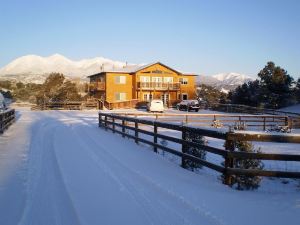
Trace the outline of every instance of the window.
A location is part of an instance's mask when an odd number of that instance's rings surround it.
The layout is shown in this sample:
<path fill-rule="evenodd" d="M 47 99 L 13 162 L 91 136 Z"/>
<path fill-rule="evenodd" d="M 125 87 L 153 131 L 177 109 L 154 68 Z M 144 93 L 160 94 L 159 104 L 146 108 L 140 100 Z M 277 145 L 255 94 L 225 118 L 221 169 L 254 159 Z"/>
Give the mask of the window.
<path fill-rule="evenodd" d="M 179 82 L 182 84 L 188 84 L 188 78 L 179 78 Z"/>
<path fill-rule="evenodd" d="M 126 99 L 126 93 L 115 93 L 115 100 L 118 101 L 125 101 Z"/>
<path fill-rule="evenodd" d="M 140 82 L 150 82 L 150 76 L 140 76 Z"/>
<path fill-rule="evenodd" d="M 162 79 L 163 81 L 162 77 L 152 77 L 152 82 L 153 82 L 152 86 L 155 88 L 161 88 L 162 84 Z"/>
<path fill-rule="evenodd" d="M 173 77 L 164 77 L 164 83 L 173 83 Z"/>
<path fill-rule="evenodd" d="M 151 94 L 147 93 L 149 94 L 144 94 L 143 97 L 144 101 L 151 101 L 152 99 L 152 94 Z"/>
<path fill-rule="evenodd" d="M 161 83 L 162 81 L 162 77 L 152 77 L 152 82 Z"/>
<path fill-rule="evenodd" d="M 181 94 L 178 95 L 180 101 L 181 100 L 188 100 L 188 94 L 186 93 L 182 93 L 184 94 L 179 95 Z"/>
<path fill-rule="evenodd" d="M 118 84 L 126 84 L 126 76 L 116 76 L 115 79 L 115 83 Z"/>

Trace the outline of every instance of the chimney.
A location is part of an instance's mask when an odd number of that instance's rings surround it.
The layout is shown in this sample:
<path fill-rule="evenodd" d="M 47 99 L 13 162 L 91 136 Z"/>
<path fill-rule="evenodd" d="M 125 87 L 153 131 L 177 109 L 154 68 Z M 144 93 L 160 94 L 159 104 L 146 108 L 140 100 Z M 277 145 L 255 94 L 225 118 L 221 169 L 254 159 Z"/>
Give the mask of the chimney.
<path fill-rule="evenodd" d="M 122 67 L 125 68 L 128 66 L 128 62 L 126 61 L 124 66 Z"/>
<path fill-rule="evenodd" d="M 103 62 L 100 66 L 100 72 L 103 72 L 104 70 L 104 66 Z"/>

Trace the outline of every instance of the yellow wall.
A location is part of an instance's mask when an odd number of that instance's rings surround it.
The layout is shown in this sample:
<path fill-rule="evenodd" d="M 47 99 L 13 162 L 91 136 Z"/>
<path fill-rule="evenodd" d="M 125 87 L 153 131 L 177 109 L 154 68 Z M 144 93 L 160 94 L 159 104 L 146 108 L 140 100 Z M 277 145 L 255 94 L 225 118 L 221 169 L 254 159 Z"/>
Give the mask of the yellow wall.
<path fill-rule="evenodd" d="M 177 77 L 186 78 L 188 79 L 188 84 L 181 84 L 181 93 L 187 93 L 188 95 L 188 99 L 196 99 L 196 93 L 195 84 L 196 84 L 195 82 L 196 76 L 186 75 L 182 75 Z"/>
<path fill-rule="evenodd" d="M 114 102 L 116 101 L 115 97 L 115 93 L 126 93 L 126 100 L 131 100 L 132 98 L 132 75 L 128 74 L 114 73 L 107 73 L 106 76 L 106 100 L 110 102 Z M 115 80 L 117 76 L 125 76 L 126 78 L 126 83 L 124 84 L 117 84 L 115 81 Z"/>
<path fill-rule="evenodd" d="M 188 80 L 188 84 L 182 84 L 181 87 L 181 93 L 187 93 L 188 95 L 188 99 L 194 99 L 196 98 L 195 89 L 195 76 L 191 75 L 181 75 L 174 71 L 159 64 L 156 64 L 137 72 L 134 76 L 136 77 L 133 79 L 137 81 L 135 82 L 140 82 L 140 77 L 143 76 L 148 76 L 150 77 L 150 81 L 152 81 L 152 77 L 173 77 L 173 81 L 174 83 L 179 82 L 179 78 L 187 78 Z M 136 95 L 142 95 L 142 96 L 138 96 L 141 101 L 143 98 L 143 92 L 144 93 L 149 93 L 149 91 L 144 91 L 141 93 L 136 89 L 136 85 L 134 85 L 134 91 L 133 95 L 136 99 L 137 97 Z M 180 94 L 180 91 L 171 91 L 169 92 L 170 96 L 170 100 L 174 100 L 178 99 L 178 94 Z M 152 97 L 156 98 L 160 98 L 160 97 L 163 92 L 164 91 L 155 91 L 155 95 Z M 152 73 L 144 73 L 147 72 L 151 72 L 155 70 L 160 70 L 164 72 L 162 74 Z"/>
<path fill-rule="evenodd" d="M 153 77 L 173 77 L 173 82 L 175 83 L 179 82 L 179 78 L 188 78 L 188 84 L 180 84 L 180 90 L 176 91 L 169 91 L 170 96 L 170 100 L 174 101 L 178 99 L 178 94 L 183 93 L 188 93 L 188 99 L 196 99 L 195 84 L 195 80 L 196 76 L 190 75 L 182 75 L 170 69 L 159 64 L 155 64 L 142 70 L 134 74 L 118 73 L 106 73 L 105 77 L 106 85 L 106 90 L 105 92 L 106 96 L 106 100 L 110 102 L 116 102 L 115 95 L 117 93 L 126 93 L 126 100 L 138 99 L 142 101 L 144 93 L 150 93 L 150 91 L 143 90 L 143 92 L 137 89 L 137 82 L 140 82 L 140 76 L 149 76 L 151 82 Z M 117 84 L 114 78 L 118 76 L 126 76 L 126 84 Z M 155 92 L 151 91 L 154 98 L 159 98 L 163 93 L 167 93 L 167 91 L 160 91 L 156 90 Z M 162 73 L 152 73 L 157 70 L 162 71 Z"/>

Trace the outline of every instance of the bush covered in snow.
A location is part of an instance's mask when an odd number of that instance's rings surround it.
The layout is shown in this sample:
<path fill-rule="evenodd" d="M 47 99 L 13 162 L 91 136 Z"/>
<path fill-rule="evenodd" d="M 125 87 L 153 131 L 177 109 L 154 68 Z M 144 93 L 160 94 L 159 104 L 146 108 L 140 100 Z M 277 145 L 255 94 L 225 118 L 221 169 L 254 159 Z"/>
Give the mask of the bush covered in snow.
<path fill-rule="evenodd" d="M 202 150 L 200 147 L 186 146 L 184 147 L 186 148 L 185 151 L 186 153 L 194 156 L 201 159 L 205 160 L 206 158 L 206 151 Z M 202 145 L 206 145 L 207 143 L 207 142 L 203 136 L 196 133 L 190 132 L 186 132 L 186 137 L 184 138 L 188 141 L 190 141 L 201 144 Z M 197 163 L 187 159 L 184 159 L 184 167 L 193 171 L 198 168 L 202 168 L 202 165 L 199 163 Z"/>
<path fill-rule="evenodd" d="M 238 190 L 242 190 L 257 189 L 259 186 L 261 179 L 261 177 L 257 176 L 238 175 L 234 177 L 233 182 L 233 186 L 237 188 Z M 261 160 L 255 159 L 235 159 L 234 163 L 234 167 L 236 168 L 245 169 L 252 169 L 259 170 L 263 169 L 263 164 Z M 260 152 L 260 149 L 256 150 L 251 142 L 243 141 L 239 141 L 237 142 L 236 143 L 236 147 L 238 151 L 243 152 L 257 153 Z"/>

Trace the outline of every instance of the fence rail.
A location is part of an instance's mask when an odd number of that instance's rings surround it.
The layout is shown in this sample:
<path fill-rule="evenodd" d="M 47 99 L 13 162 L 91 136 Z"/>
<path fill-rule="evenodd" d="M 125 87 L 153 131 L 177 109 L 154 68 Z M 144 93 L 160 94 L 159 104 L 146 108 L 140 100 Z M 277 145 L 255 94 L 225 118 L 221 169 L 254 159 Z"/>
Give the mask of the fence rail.
<path fill-rule="evenodd" d="M 15 120 L 15 110 L 13 109 L 8 109 L 10 110 L 6 110 L 2 112 L 0 112 L 0 133 L 3 133 L 5 129 L 7 129 Z"/>
<path fill-rule="evenodd" d="M 118 133 L 122 135 L 122 137 L 127 137 L 135 140 L 136 143 L 144 143 L 153 146 L 154 152 L 158 152 L 158 148 L 182 158 L 182 167 L 186 167 L 186 159 L 202 165 L 223 174 L 225 178 L 224 183 L 228 185 L 232 185 L 232 177 L 239 175 L 276 177 L 293 178 L 300 178 L 300 172 L 287 171 L 259 170 L 234 168 L 234 160 L 239 159 L 255 159 L 268 160 L 291 161 L 295 161 L 300 162 L 300 155 L 284 154 L 256 153 L 235 152 L 235 145 L 236 141 L 257 141 L 293 143 L 300 143 L 300 135 L 279 135 L 267 133 L 263 134 L 236 132 L 224 132 L 216 130 L 202 128 L 198 128 L 158 121 L 155 121 L 116 114 L 111 114 L 100 112 L 99 115 L 99 126 L 110 130 L 114 133 Z M 221 149 L 201 144 L 187 140 L 186 135 L 188 133 L 192 133 L 214 138 L 221 139 L 226 141 L 225 149 Z M 207 152 L 221 156 L 225 159 L 223 166 L 197 157 L 186 152 L 186 147 L 197 147 Z M 162 145 L 158 143 L 158 138 L 164 139 L 181 145 L 181 151 Z M 180 138 L 159 133 L 157 129 L 162 128 L 171 130 L 181 132 Z M 151 126 L 151 131 L 139 128 L 141 125 Z M 140 134 L 145 134 L 151 136 L 151 140 L 141 137 Z M 133 133 L 126 132 L 129 130 L 133 131 Z"/>
<path fill-rule="evenodd" d="M 121 115 L 129 117 L 155 119 L 156 121 L 169 122 L 175 122 L 179 123 L 192 124 L 196 126 L 211 127 L 217 120 L 223 126 L 233 126 L 237 124 L 244 124 L 249 127 L 255 128 L 266 131 L 265 130 L 279 126 L 284 126 L 292 129 L 292 124 L 290 119 L 288 116 L 268 115 L 239 115 L 217 114 L 190 114 L 192 113 L 184 114 L 175 114 L 167 113 L 161 114 L 155 113 L 157 114 L 151 113 L 115 113 L 113 114 Z"/>
<path fill-rule="evenodd" d="M 100 105 L 100 108 L 104 108 L 103 107 L 103 106 L 107 109 L 111 110 L 114 109 L 131 108 L 135 108 L 138 102 L 138 99 L 133 99 L 131 100 L 122 101 L 112 102 L 104 101 L 102 107 Z"/>
<path fill-rule="evenodd" d="M 244 105 L 234 104 L 228 104 L 212 103 L 208 105 L 210 109 L 213 110 L 224 112 L 233 113 L 239 113 L 258 114 L 266 114 L 275 115 L 288 116 L 290 119 L 291 126 L 294 128 L 300 128 L 300 113 L 296 113 L 279 110 L 273 109 L 261 108 L 248 106 Z"/>

